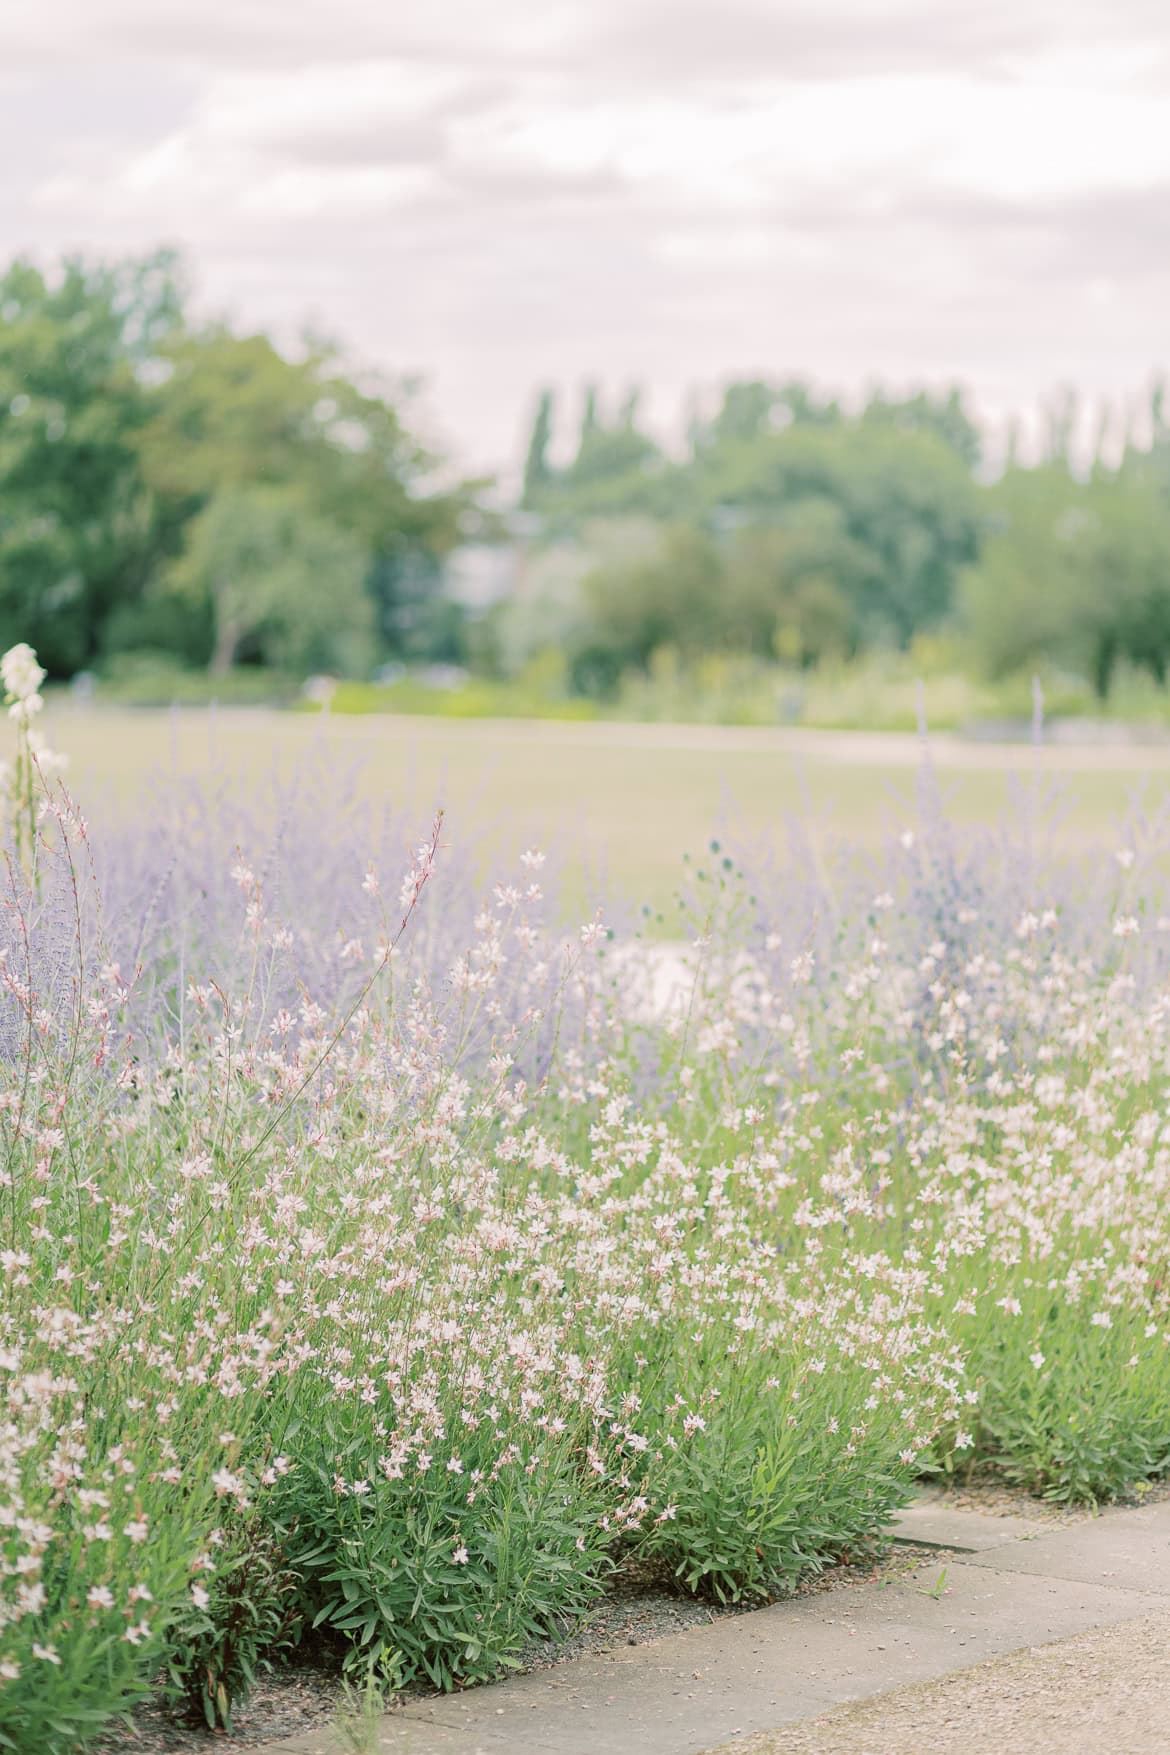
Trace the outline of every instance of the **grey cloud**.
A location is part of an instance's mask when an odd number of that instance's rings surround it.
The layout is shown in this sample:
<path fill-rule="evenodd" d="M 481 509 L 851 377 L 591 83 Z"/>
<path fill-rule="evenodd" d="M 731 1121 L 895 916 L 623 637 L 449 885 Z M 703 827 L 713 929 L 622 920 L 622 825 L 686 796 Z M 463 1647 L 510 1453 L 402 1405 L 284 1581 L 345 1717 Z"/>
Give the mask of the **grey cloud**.
<path fill-rule="evenodd" d="M 569 204 L 575 207 L 583 203 L 611 203 L 629 194 L 628 182 L 617 169 L 561 171 L 539 166 L 510 169 L 502 167 L 464 163 L 448 169 L 445 179 L 447 189 L 456 197 L 466 197 L 500 210 L 521 210 L 531 215 L 550 206 Z"/>
<path fill-rule="evenodd" d="M 362 168 L 437 164 L 447 155 L 447 129 L 434 116 L 408 120 L 392 119 L 351 129 L 314 127 L 269 133 L 259 142 L 260 153 L 303 166 L 322 168 Z"/>
<path fill-rule="evenodd" d="M 907 219 L 964 240 L 979 239 L 984 248 L 1027 262 L 1030 273 L 1060 278 L 1069 276 L 1166 277 L 1170 272 L 1167 239 L 1170 235 L 1170 182 L 1139 189 L 1121 188 L 1087 192 L 1057 200 L 992 200 L 962 192 L 909 190 L 898 197 L 897 208 Z"/>
<path fill-rule="evenodd" d="M 837 250 L 868 256 L 876 273 L 927 240 L 979 263 L 981 271 L 1009 266 L 1018 278 L 1036 282 L 1077 276 L 1114 276 L 1120 279 L 1170 276 L 1170 180 L 1141 188 L 1121 187 L 1082 192 L 1061 198 L 993 197 L 900 174 L 896 177 L 864 176 L 805 186 L 789 196 L 781 191 L 755 215 L 760 225 Z M 691 215 L 693 226 L 710 229 L 713 251 L 725 217 Z"/>
<path fill-rule="evenodd" d="M 498 5 L 489 10 L 478 0 L 436 6 L 432 0 L 330 0 L 329 7 L 288 4 L 278 0 L 165 0 L 44 0 L 0 27 L 0 41 L 7 66 L 41 67 L 92 62 L 95 58 L 182 64 L 210 71 L 258 71 L 396 57 L 414 58 L 476 68 L 535 65 L 545 57 L 537 47 L 539 34 L 524 28 L 524 10 L 530 0 L 519 0 L 512 30 L 505 30 Z"/>
<path fill-rule="evenodd" d="M 264 135 L 259 147 L 269 156 L 284 156 L 300 165 L 323 167 L 367 167 L 384 165 L 437 164 L 447 158 L 451 125 L 477 116 L 508 98 L 509 88 L 501 82 L 470 78 L 460 88 L 430 105 L 423 114 L 406 118 L 392 114 L 379 118 L 356 117 L 349 123 L 312 124 L 270 131 Z"/>
<path fill-rule="evenodd" d="M 940 64 L 951 66 L 960 52 L 982 63 L 1030 39 L 1023 16 L 1012 31 L 1003 31 L 980 9 L 911 6 L 891 7 L 880 17 L 863 18 L 819 5 L 779 8 L 737 0 L 716 7 L 699 0 L 652 0 L 652 4 L 619 12 L 601 27 L 590 45 L 590 62 L 610 65 L 616 80 L 658 80 L 699 77 L 704 80 L 836 77 L 936 70 Z"/>
<path fill-rule="evenodd" d="M 237 0 L 231 5 L 215 8 L 198 0 L 167 0 L 165 7 L 148 0 L 113 0 L 99 7 L 93 0 L 48 0 L 6 26 L 3 37 L 8 65 L 36 67 L 64 63 L 90 63 L 95 57 L 234 70 L 293 66 L 304 62 L 362 57 L 375 49 L 380 33 L 376 25 L 356 38 L 345 29 L 346 0 L 311 19 L 295 6 L 280 6 L 279 16 L 262 0 Z"/>
<path fill-rule="evenodd" d="M 638 0 L 637 5 L 620 2 L 595 8 L 575 54 L 576 64 L 617 84 L 634 82 L 664 88 L 680 82 L 787 80 L 957 72 L 1012 77 L 1022 61 L 1059 43 L 1064 47 L 1130 41 L 1166 45 L 1164 0 L 1130 0 L 1074 6 L 1066 0 L 985 0 L 981 6 L 947 5 L 940 0 L 901 0 L 879 7 L 849 0 L 712 0 Z"/>
<path fill-rule="evenodd" d="M 525 0 L 502 13 L 475 0 L 333 0 L 328 8 L 288 6 L 269 0 L 237 0 L 221 7 L 197 0 L 45 0 L 3 29 L 7 65 L 85 62 L 98 55 L 242 71 L 395 56 L 508 73 L 517 80 L 539 71 L 607 84 L 636 83 L 658 88 L 728 79 L 830 77 L 949 71 L 1010 73 L 1019 60 L 1051 48 L 1126 42 L 1166 47 L 1165 0 L 984 0 L 981 5 L 944 4 L 944 0 L 897 0 L 880 7 L 863 0 L 588 0 L 556 10 Z"/>

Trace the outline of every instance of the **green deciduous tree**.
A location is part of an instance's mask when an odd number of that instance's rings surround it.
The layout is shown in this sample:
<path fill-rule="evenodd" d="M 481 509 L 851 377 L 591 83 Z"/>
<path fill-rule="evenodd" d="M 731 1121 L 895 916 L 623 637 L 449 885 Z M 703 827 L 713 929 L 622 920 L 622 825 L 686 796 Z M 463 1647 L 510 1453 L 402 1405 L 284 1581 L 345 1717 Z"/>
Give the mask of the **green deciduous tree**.
<path fill-rule="evenodd" d="M 52 673 L 66 674 L 101 657 L 110 616 L 118 606 L 139 601 L 151 576 L 158 545 L 153 506 L 140 472 L 138 442 L 150 408 L 150 375 L 180 320 L 180 292 L 173 257 L 165 254 L 108 267 L 69 259 L 53 277 L 19 260 L 0 279 L 0 645 L 24 639 L 34 644 Z"/>
<path fill-rule="evenodd" d="M 602 417 L 596 385 L 585 388 L 577 452 L 568 466 L 556 470 L 548 461 L 547 451 L 553 408 L 551 392 L 543 393 L 537 407 L 526 463 L 523 503 L 543 513 L 556 530 L 573 529 L 589 518 L 646 514 L 670 519 L 677 496 L 677 471 L 669 467 L 659 445 L 638 425 L 640 394 L 636 386 L 627 392 L 612 423 Z"/>
<path fill-rule="evenodd" d="M 189 525 L 217 496 L 251 488 L 278 488 L 308 515 L 345 533 L 366 554 L 366 585 L 375 607 L 364 668 L 369 668 L 379 649 L 410 650 L 420 627 L 437 614 L 440 558 L 459 540 L 462 521 L 474 507 L 479 482 L 438 490 L 431 485 L 436 459 L 406 430 L 391 395 L 381 385 L 361 386 L 347 376 L 337 355 L 325 345 L 311 348 L 301 359 L 289 360 L 263 335 L 239 336 L 220 326 L 178 336 L 168 351 L 170 375 L 157 391 L 152 418 L 140 437 L 143 476 L 158 501 L 173 556 L 182 553 Z"/>
<path fill-rule="evenodd" d="M 583 581 L 582 592 L 587 616 L 571 653 L 570 673 L 577 687 L 587 693 L 606 693 L 627 666 L 645 667 L 655 650 L 668 645 L 676 647 L 684 657 L 696 656 L 719 642 L 722 607 L 720 596 L 721 565 L 718 551 L 710 538 L 691 526 L 668 528 L 656 553 L 596 570 Z"/>
<path fill-rule="evenodd" d="M 165 254 L 108 265 L 69 260 L 53 275 L 17 261 L 0 280 L 0 639 L 33 641 L 54 674 L 67 674 L 127 646 L 158 646 L 197 663 L 234 646 L 231 630 L 214 626 L 215 598 L 169 588 L 190 541 L 203 544 L 227 508 L 261 504 L 244 498 L 254 489 L 278 491 L 289 516 L 294 505 L 308 530 L 332 529 L 364 554 L 364 585 L 375 607 L 363 667 L 403 637 L 442 620 L 437 605 L 441 559 L 477 515 L 479 482 L 436 487 L 437 460 L 403 423 L 410 386 L 355 377 L 331 346 L 308 342 L 301 356 L 289 359 L 264 335 L 238 335 L 222 324 L 194 330 L 185 324 L 176 260 Z"/>
<path fill-rule="evenodd" d="M 797 509 L 785 524 L 746 530 L 722 542 L 692 525 L 667 526 L 656 548 L 597 568 L 582 582 L 583 617 L 574 634 L 571 672 L 579 688 L 605 693 L 627 668 L 647 668 L 654 653 L 669 646 L 685 664 L 715 652 L 742 653 L 804 665 L 847 654 L 855 646 L 855 627 L 849 594 L 850 576 L 864 573 L 868 558 L 850 542 L 832 505 L 808 503 Z"/>
<path fill-rule="evenodd" d="M 834 426 L 844 418 L 836 399 L 818 397 L 809 384 L 799 378 L 776 382 L 755 379 L 730 382 L 724 389 L 720 407 L 713 419 L 695 431 L 693 445 L 697 453 L 716 453 L 724 447 L 748 444 L 796 425 Z"/>
<path fill-rule="evenodd" d="M 851 653 L 857 645 L 854 581 L 864 578 L 868 558 L 846 535 L 836 508 L 825 502 L 809 502 L 794 508 L 786 520 L 772 527 L 745 530 L 734 540 L 725 558 L 721 594 L 724 606 L 721 644 L 729 649 L 806 666 Z"/>
<path fill-rule="evenodd" d="M 1099 472 L 1088 482 L 1077 482 L 1062 466 L 1011 471 L 994 492 L 991 528 L 979 562 L 964 580 L 963 603 L 977 654 L 990 675 L 1002 675 L 1048 658 L 1090 678 L 1102 699 L 1108 693 L 1115 665 L 1124 658 L 1164 682 L 1170 662 L 1170 506 L 1144 471 L 1111 476 Z"/>
<path fill-rule="evenodd" d="M 980 464 L 982 452 L 981 433 L 967 411 L 960 390 L 953 388 L 937 396 L 922 390 L 902 397 L 895 397 L 879 390 L 869 397 L 861 412 L 861 424 L 879 428 L 886 427 L 904 433 L 929 433 L 941 440 L 970 471 Z"/>
<path fill-rule="evenodd" d="M 352 671 L 364 668 L 373 635 L 373 606 L 365 587 L 367 557 L 363 545 L 348 533 L 310 510 L 287 488 L 260 485 L 226 488 L 211 497 L 191 523 L 182 553 L 167 570 L 164 588 L 190 600 L 211 603 L 215 632 L 211 671 L 222 675 L 244 656 L 289 671 L 324 670 Z"/>
<path fill-rule="evenodd" d="M 939 624 L 951 611 L 958 572 L 975 558 L 979 532 L 977 487 L 962 461 L 938 435 L 854 421 L 822 426 L 802 423 L 749 440 L 720 444 L 698 467 L 695 496 L 700 504 L 735 509 L 747 522 L 775 523 L 807 501 L 832 506 L 855 559 L 866 556 L 864 567 L 850 565 L 848 578 L 837 582 L 848 595 L 860 642 L 890 642 L 906 647 L 915 634 Z"/>

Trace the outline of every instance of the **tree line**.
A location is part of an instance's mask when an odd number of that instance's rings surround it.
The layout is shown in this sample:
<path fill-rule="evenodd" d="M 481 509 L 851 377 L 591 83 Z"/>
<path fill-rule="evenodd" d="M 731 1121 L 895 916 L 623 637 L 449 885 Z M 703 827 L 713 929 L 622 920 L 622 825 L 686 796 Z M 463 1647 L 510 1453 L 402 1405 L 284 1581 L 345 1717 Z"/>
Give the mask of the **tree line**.
<path fill-rule="evenodd" d="M 1026 466 L 1014 435 L 994 481 L 986 476 L 981 435 L 957 390 L 894 397 L 878 389 L 851 411 L 802 381 L 731 383 L 713 417 L 691 420 L 685 457 L 671 459 L 638 425 L 636 397 L 628 397 L 608 422 L 600 414 L 596 391 L 587 390 L 575 453 L 555 465 L 555 398 L 546 390 L 538 399 L 525 461 L 524 502 L 552 533 L 588 530 L 596 520 L 630 520 L 631 552 L 608 559 L 587 575 L 561 629 L 577 687 L 607 693 L 628 668 L 646 668 L 655 651 L 670 646 L 683 662 L 715 651 L 746 653 L 803 668 L 853 657 L 875 647 L 909 649 L 919 635 L 953 632 L 973 664 L 996 678 L 1047 660 L 1085 677 L 1105 696 L 1120 661 L 1149 669 L 1161 683 L 1170 660 L 1170 435 L 1164 391 L 1156 383 L 1143 413 L 1144 439 L 1111 444 L 1107 421 L 1099 422 L 1088 457 L 1075 451 L 1080 411 L 1067 393 L 1050 404 L 1041 438 Z"/>
<path fill-rule="evenodd" d="M 167 252 L 109 264 L 68 259 L 51 275 L 20 259 L 0 277 L 0 642 L 30 641 L 57 678 L 137 652 L 220 673 L 242 665 L 369 676 L 384 659 L 445 659 L 507 674 L 544 646 L 558 649 L 577 692 L 605 696 L 667 648 L 684 664 L 713 652 L 741 653 L 800 669 L 949 632 L 976 666 L 996 677 L 1048 661 L 1089 679 L 1103 696 L 1122 663 L 1146 668 L 1162 683 L 1170 663 L 1170 411 L 1157 385 L 1144 411 L 1142 442 L 1100 429 L 1088 457 L 1075 454 L 1079 409 L 1068 394 L 1051 403 L 1040 450 L 1025 463 L 1014 446 L 989 480 L 981 433 L 956 390 L 895 395 L 876 389 L 853 408 L 799 380 L 731 382 L 713 412 L 692 411 L 682 452 L 669 455 L 647 430 L 636 389 L 608 409 L 596 387 L 586 387 L 573 441 L 563 454 L 555 394 L 542 391 L 533 413 L 520 499 L 530 551 L 594 555 L 595 563 L 542 606 L 530 581 L 484 620 L 469 619 L 443 588 L 446 559 L 464 541 L 506 539 L 509 520 L 486 510 L 486 481 L 440 481 L 443 462 L 411 428 L 410 384 L 359 373 L 332 343 L 309 336 L 292 356 L 266 336 L 191 317 L 181 262 Z"/>

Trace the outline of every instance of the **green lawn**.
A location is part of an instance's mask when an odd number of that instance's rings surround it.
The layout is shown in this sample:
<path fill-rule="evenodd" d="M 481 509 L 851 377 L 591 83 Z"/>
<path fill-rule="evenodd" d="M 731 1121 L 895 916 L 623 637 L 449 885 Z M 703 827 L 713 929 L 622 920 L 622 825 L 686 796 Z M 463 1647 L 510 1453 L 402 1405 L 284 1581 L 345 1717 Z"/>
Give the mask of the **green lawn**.
<path fill-rule="evenodd" d="M 71 754 L 70 784 L 83 801 L 97 801 L 108 786 L 128 804 L 150 769 L 236 773 L 257 781 L 276 764 L 287 775 L 318 738 L 348 767 L 360 762 L 369 796 L 388 796 L 426 827 L 438 804 L 446 809 L 449 842 L 477 844 L 501 858 L 534 843 L 566 860 L 581 884 L 576 900 L 615 892 L 662 907 L 672 899 L 685 852 L 701 860 L 712 834 L 721 834 L 732 849 L 766 835 L 782 845 L 795 824 L 824 852 L 840 839 L 877 846 L 885 835 L 914 823 L 918 747 L 913 737 L 684 725 L 470 721 L 394 717 L 330 718 L 256 710 L 161 712 L 75 709 L 62 702 L 46 716 L 52 743 Z M 972 745 L 941 738 L 931 746 L 949 813 L 961 825 L 1001 818 L 1021 784 L 1061 789 L 1060 835 L 1072 846 L 1113 834 L 1133 798 L 1149 813 L 1161 808 L 1170 787 L 1170 749 L 1051 749 L 1036 756 L 1028 746 Z"/>

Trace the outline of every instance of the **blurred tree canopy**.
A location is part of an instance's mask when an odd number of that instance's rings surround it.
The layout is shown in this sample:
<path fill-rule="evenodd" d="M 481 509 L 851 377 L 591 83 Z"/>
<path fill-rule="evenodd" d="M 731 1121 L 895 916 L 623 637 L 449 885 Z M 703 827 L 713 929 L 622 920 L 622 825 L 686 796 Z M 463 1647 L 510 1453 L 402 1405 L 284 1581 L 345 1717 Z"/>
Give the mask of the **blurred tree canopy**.
<path fill-rule="evenodd" d="M 711 513 L 736 512 L 753 523 L 783 526 L 797 514 L 806 522 L 805 548 L 818 527 L 832 546 L 848 542 L 851 562 L 841 571 L 838 562 L 824 559 L 849 604 L 855 643 L 908 645 L 914 634 L 938 624 L 951 610 L 957 572 L 976 557 L 980 496 L 970 471 L 944 441 L 928 431 L 905 431 L 863 418 L 829 424 L 797 423 L 782 431 L 766 431 L 749 440 L 736 439 L 711 447 L 695 470 L 696 499 Z M 808 525 L 810 508 L 823 508 L 819 526 Z"/>
<path fill-rule="evenodd" d="M 945 623 L 954 612 L 957 579 L 978 555 L 983 494 L 973 471 L 979 456 L 978 434 L 955 394 L 894 399 L 878 392 L 854 415 L 795 380 L 774 385 L 754 380 L 729 385 L 715 414 L 691 423 L 689 456 L 672 461 L 638 426 L 638 399 L 629 396 L 616 423 L 603 419 L 595 392 L 588 395 L 577 455 L 559 471 L 548 466 L 552 401 L 547 393 L 538 408 L 529 455 L 542 461 L 526 478 L 526 504 L 544 514 L 552 528 L 571 529 L 590 518 L 641 515 L 657 521 L 662 533 L 658 552 L 598 567 L 584 585 L 584 616 L 573 641 L 571 672 L 580 688 L 609 689 L 627 666 L 646 668 L 655 649 L 670 645 L 684 660 L 714 650 L 749 652 L 804 667 L 876 644 L 907 647 L 917 635 Z"/>
<path fill-rule="evenodd" d="M 1091 458 L 1076 458 L 1083 413 L 1074 392 L 1062 389 L 1043 409 L 1040 457 L 1031 468 L 1021 468 L 1012 445 L 1000 480 L 983 479 L 981 438 L 957 391 L 896 396 L 877 388 L 852 412 L 800 380 L 731 382 L 712 414 L 691 413 L 688 455 L 670 459 L 638 426 L 638 399 L 628 398 L 618 421 L 606 421 L 597 391 L 588 391 L 576 456 L 558 470 L 549 464 L 554 403 L 548 391 L 538 409 L 524 500 L 562 537 L 599 516 L 650 519 L 659 534 L 656 546 L 602 561 L 583 582 L 576 619 L 566 636 L 573 682 L 585 692 L 611 693 L 626 669 L 651 670 L 654 652 L 670 649 L 685 666 L 712 652 L 750 654 L 804 668 L 878 647 L 904 649 L 937 630 L 957 637 L 973 665 L 996 677 L 1049 661 L 1089 680 L 1104 697 L 1119 663 L 1145 668 L 1162 683 L 1170 669 L 1170 430 L 1164 386 L 1153 386 L 1146 425 L 1153 442 L 1138 450 L 1127 435 L 1120 454 L 1105 462 L 1112 421 L 1108 409 L 1098 419 Z"/>
<path fill-rule="evenodd" d="M 1170 670 L 1170 422 L 1165 385 L 1155 384 L 1139 423 L 1101 411 L 1085 458 L 1086 411 L 1067 388 L 1043 407 L 1039 460 L 1023 468 L 1014 438 L 998 481 L 986 478 L 979 431 L 956 390 L 893 394 L 879 387 L 849 406 L 797 378 L 729 382 L 714 406 L 692 397 L 685 446 L 672 453 L 646 429 L 637 385 L 613 400 L 586 384 L 568 445 L 558 444 L 556 393 L 545 388 L 535 402 L 523 473 L 514 597 L 470 630 L 467 613 L 445 587 L 445 559 L 462 541 L 500 536 L 500 517 L 485 510 L 485 482 L 452 481 L 409 422 L 411 386 L 357 373 L 333 345 L 310 337 L 293 357 L 264 335 L 191 320 L 180 262 L 166 252 L 110 264 L 68 259 L 52 274 L 18 260 L 0 278 L 0 643 L 30 640 L 56 677 L 138 650 L 221 671 L 240 663 L 370 674 L 382 659 L 475 661 L 508 674 L 550 647 L 576 690 L 603 695 L 668 651 L 684 666 L 726 653 L 805 670 L 879 648 L 904 650 L 936 633 L 992 677 L 1049 662 L 1090 680 L 1103 698 L 1120 666 L 1143 667 L 1161 684 Z"/>
<path fill-rule="evenodd" d="M 420 603 L 436 596 L 442 559 L 475 516 L 480 482 L 435 488 L 437 462 L 401 418 L 406 390 L 354 378 L 334 348 L 314 342 L 296 359 L 284 356 L 265 335 L 239 335 L 220 323 L 197 328 L 184 315 L 184 290 L 175 257 L 166 253 L 109 267 L 70 259 L 54 277 L 19 261 L 0 279 L 0 642 L 30 639 L 54 674 L 65 674 L 131 647 L 163 647 L 189 662 L 222 664 L 225 654 L 257 661 L 326 662 L 312 596 L 346 620 L 328 662 L 364 672 L 427 633 Z M 294 530 L 299 551 L 313 562 L 293 565 L 288 550 Z M 354 565 L 364 606 L 359 617 L 351 600 Z M 253 544 L 244 541 L 243 523 L 256 518 Z M 296 621 L 307 630 L 300 643 L 288 632 Z M 228 582 L 232 554 L 240 574 Z"/>
<path fill-rule="evenodd" d="M 210 497 L 191 522 L 183 551 L 165 572 L 167 589 L 212 606 L 215 637 L 210 669 L 221 676 L 245 656 L 289 672 L 360 670 L 374 638 L 374 606 L 366 589 L 367 554 L 360 540 L 308 508 L 300 496 L 283 486 L 226 487 Z"/>
<path fill-rule="evenodd" d="M 93 268 L 71 260 L 52 281 L 28 263 L 16 262 L 0 279 L 0 641 L 30 641 L 52 673 L 68 674 L 100 655 L 104 626 L 117 606 L 142 599 L 155 570 L 157 534 L 154 504 L 143 480 L 139 446 L 153 407 L 149 365 L 181 325 L 181 292 L 173 256 L 163 254 L 141 261 Z"/>
<path fill-rule="evenodd" d="M 553 528 L 571 528 L 583 518 L 637 514 L 668 516 L 672 509 L 672 474 L 661 448 L 638 426 L 639 396 L 636 387 L 628 392 L 614 419 L 604 417 L 596 385 L 585 386 L 576 451 L 570 462 L 558 470 L 549 460 L 556 403 L 552 390 L 542 391 L 537 403 L 527 450 L 522 505 L 543 515 Z"/>
<path fill-rule="evenodd" d="M 991 675 L 1003 675 L 1048 658 L 1091 680 L 1101 699 L 1107 695 L 1116 665 L 1122 660 L 1149 671 L 1163 684 L 1170 666 L 1170 505 L 1146 466 L 1111 475 L 1098 471 L 1080 483 L 1064 469 L 1051 465 L 1041 470 L 1012 470 L 991 492 L 992 511 L 981 559 L 963 581 L 964 604 L 977 655 Z"/>

